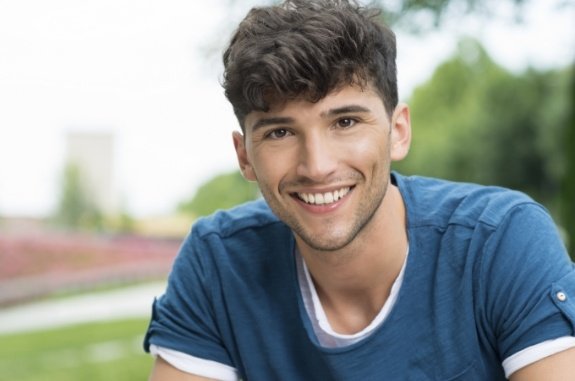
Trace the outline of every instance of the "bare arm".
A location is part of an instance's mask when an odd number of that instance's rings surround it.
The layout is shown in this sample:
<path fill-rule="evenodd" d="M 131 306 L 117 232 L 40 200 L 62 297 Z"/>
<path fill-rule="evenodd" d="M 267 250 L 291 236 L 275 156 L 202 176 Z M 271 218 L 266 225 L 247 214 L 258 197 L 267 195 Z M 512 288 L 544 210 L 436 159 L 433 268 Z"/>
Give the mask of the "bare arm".
<path fill-rule="evenodd" d="M 510 381 L 557 381 L 570 380 L 575 377 L 575 348 L 571 348 L 540 360 L 517 371 L 510 376 Z"/>
<path fill-rule="evenodd" d="M 179 370 L 168 363 L 159 356 L 157 356 L 149 380 L 150 381 L 215 381 L 212 379 L 203 377 L 187 373 Z"/>

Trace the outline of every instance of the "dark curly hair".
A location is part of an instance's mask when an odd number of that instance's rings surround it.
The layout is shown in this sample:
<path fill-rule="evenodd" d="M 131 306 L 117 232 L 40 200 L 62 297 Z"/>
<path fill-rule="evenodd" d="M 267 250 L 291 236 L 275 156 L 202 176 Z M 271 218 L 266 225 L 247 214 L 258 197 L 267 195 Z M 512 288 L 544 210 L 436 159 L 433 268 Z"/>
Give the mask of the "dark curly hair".
<path fill-rule="evenodd" d="M 226 96 L 231 103 L 242 129 L 246 115 L 252 111 L 268 111 L 271 103 L 303 97 L 312 102 L 317 102 L 339 86 L 355 84 L 364 87 L 371 84 L 383 100 L 387 112 L 390 116 L 398 102 L 396 63 L 396 45 L 394 33 L 381 22 L 380 11 L 375 8 L 362 7 L 353 0 L 287 0 L 279 5 L 252 8 L 240 24 L 223 56 L 225 71 L 223 85 Z"/>

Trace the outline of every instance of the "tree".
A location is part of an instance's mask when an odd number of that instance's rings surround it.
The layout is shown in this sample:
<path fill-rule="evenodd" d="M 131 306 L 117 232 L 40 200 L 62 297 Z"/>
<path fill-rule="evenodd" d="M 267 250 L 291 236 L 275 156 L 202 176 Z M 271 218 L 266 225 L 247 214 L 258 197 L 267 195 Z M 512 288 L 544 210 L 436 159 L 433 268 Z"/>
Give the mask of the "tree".
<path fill-rule="evenodd" d="M 241 203 L 258 198 L 259 192 L 256 184 L 252 182 L 248 182 L 244 179 L 239 171 L 234 171 L 215 176 L 199 187 L 196 193 L 191 200 L 182 203 L 177 207 L 180 211 L 193 214 L 195 216 L 205 216 L 210 214 L 219 209 L 228 209 Z"/>
<path fill-rule="evenodd" d="M 81 172 L 78 167 L 72 163 L 66 165 L 62 179 L 62 188 L 59 204 L 55 216 L 55 222 L 59 225 L 72 230 L 87 229 L 94 229 L 101 230 L 103 223 L 103 217 L 93 201 L 82 177 Z"/>

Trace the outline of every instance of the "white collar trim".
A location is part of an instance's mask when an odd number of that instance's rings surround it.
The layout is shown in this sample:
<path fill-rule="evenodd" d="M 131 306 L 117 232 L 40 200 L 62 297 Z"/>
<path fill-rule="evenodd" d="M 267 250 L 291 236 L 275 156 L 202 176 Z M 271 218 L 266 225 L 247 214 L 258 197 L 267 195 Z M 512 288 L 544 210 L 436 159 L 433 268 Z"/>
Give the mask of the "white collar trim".
<path fill-rule="evenodd" d="M 400 272 L 394 282 L 390 291 L 390 295 L 377 315 L 369 325 L 359 332 L 352 334 L 341 334 L 334 331 L 329 322 L 319 299 L 316 289 L 304 260 L 296 248 L 296 258 L 298 278 L 305 307 L 312 324 L 315 333 L 321 345 L 328 347 L 340 347 L 352 344 L 365 338 L 377 329 L 385 320 L 391 311 L 397 300 L 400 288 L 403 282 L 409 248 L 408 248 L 405 259 Z"/>

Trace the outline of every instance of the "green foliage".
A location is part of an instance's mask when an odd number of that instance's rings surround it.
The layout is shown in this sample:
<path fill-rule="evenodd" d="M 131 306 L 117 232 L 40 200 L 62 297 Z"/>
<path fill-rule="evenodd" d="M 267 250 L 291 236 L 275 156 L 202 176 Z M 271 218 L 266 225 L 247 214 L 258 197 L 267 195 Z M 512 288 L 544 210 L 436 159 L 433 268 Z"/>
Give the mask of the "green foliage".
<path fill-rule="evenodd" d="M 4 380 L 33 381 L 55 380 L 64 381 L 88 380 L 86 381 L 145 380 L 150 373 L 153 361 L 152 357 L 144 352 L 142 348 L 143 337 L 148 320 L 127 320 L 119 321 L 85 324 L 57 329 L 35 332 L 4 335 L 0 336 L 0 378 Z"/>
<path fill-rule="evenodd" d="M 195 216 L 205 216 L 210 214 L 219 209 L 228 209 L 244 202 L 256 199 L 260 195 L 256 184 L 252 182 L 247 182 L 238 170 L 233 172 L 217 175 L 208 181 L 199 188 L 192 199 L 179 205 L 178 209 L 183 212 L 192 214 Z"/>
<path fill-rule="evenodd" d="M 566 70 L 562 71 L 538 72 L 530 70 L 520 75 L 513 75 L 494 63 L 480 45 L 472 40 L 463 40 L 454 57 L 438 67 L 430 80 L 415 90 L 409 103 L 412 111 L 413 143 L 408 159 L 396 166 L 401 171 L 464 181 L 500 185 L 524 191 L 553 209 L 558 207 L 558 197 L 566 160 L 565 151 L 561 149 L 569 107 L 566 80 L 570 72 Z"/>
<path fill-rule="evenodd" d="M 70 162 L 65 168 L 62 180 L 61 196 L 55 218 L 56 223 L 66 228 L 74 230 L 85 229 L 94 229 L 101 230 L 103 223 L 103 216 L 94 203 L 86 186 L 79 167 Z"/>
<path fill-rule="evenodd" d="M 574 105 L 575 101 L 575 74 L 573 74 L 569 82 L 570 86 L 570 97 L 569 116 L 566 125 L 567 132 L 564 141 L 564 148 L 567 156 L 565 161 L 567 166 L 562 185 L 562 198 L 561 208 L 563 220 L 568 239 L 567 239 L 572 257 L 575 261 L 575 109 Z"/>

